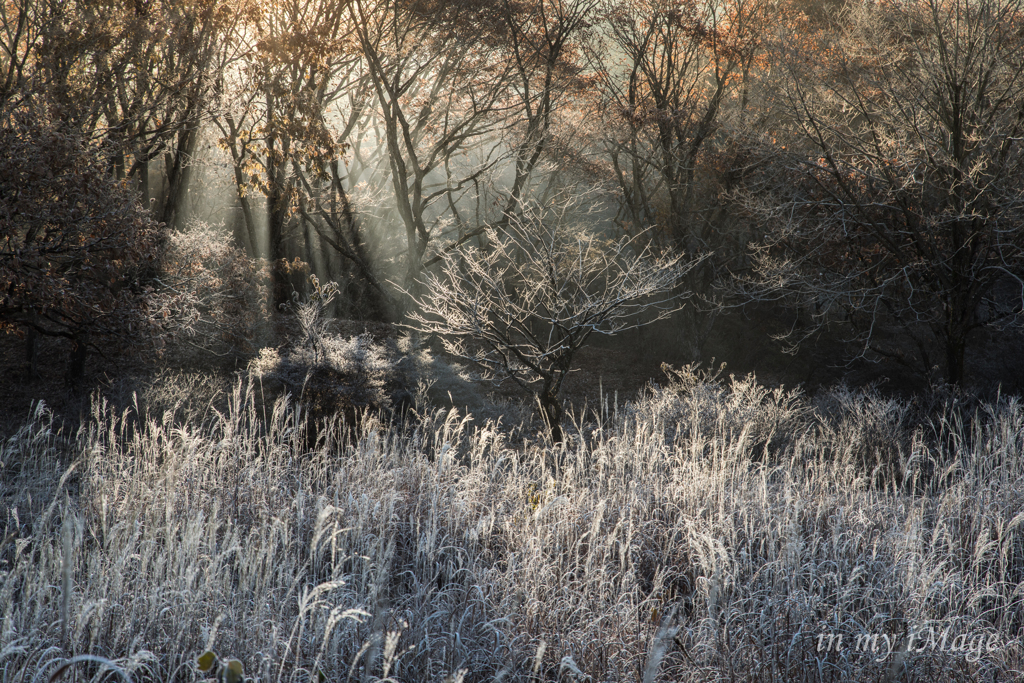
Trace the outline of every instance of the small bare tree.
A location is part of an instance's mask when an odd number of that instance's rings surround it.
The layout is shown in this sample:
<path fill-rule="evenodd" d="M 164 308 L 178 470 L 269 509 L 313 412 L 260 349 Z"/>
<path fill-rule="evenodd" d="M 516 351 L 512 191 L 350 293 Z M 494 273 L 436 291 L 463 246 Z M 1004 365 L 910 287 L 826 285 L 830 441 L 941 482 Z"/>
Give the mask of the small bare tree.
<path fill-rule="evenodd" d="M 610 239 L 569 221 L 582 198 L 577 193 L 546 209 L 524 204 L 522 215 L 504 226 L 500 236 L 496 230 L 487 231 L 487 248 L 445 253 L 440 270 L 424 275 L 426 294 L 417 300 L 420 311 L 410 315 L 410 327 L 420 332 L 440 335 L 447 353 L 473 363 L 497 380 L 511 379 L 520 386 L 535 393 L 554 443 L 562 441 L 563 408 L 558 395 L 564 379 L 570 373 L 576 352 L 585 345 L 593 333 L 609 335 L 660 320 L 681 307 L 677 296 L 671 293 L 696 262 L 684 262 L 682 257 L 660 258 L 634 238 Z"/>

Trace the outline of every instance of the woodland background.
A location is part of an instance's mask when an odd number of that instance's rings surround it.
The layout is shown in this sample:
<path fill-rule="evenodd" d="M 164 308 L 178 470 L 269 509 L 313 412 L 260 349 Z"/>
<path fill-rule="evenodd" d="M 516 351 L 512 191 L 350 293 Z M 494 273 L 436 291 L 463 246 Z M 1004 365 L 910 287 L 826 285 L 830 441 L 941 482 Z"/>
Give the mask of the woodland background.
<path fill-rule="evenodd" d="M 65 338 L 60 358 L 71 386 L 82 384 L 88 355 L 161 361 L 166 344 L 249 358 L 267 342 L 268 321 L 296 292 L 308 296 L 310 273 L 341 287 L 329 315 L 390 323 L 405 321 L 422 275 L 465 248 L 487 249 L 485 233 L 534 214 L 543 223 L 559 210 L 588 234 L 631 237 L 663 254 L 684 255 L 695 263 L 675 289 L 685 306 L 669 321 L 625 341 L 671 363 L 720 360 L 788 383 L 888 382 L 894 391 L 912 391 L 943 383 L 1015 390 L 1020 381 L 1016 349 L 1021 311 L 1022 53 L 1019 6 L 1002 2 L 844 3 L 817 2 L 362 2 L 335 0 L 271 2 L 67 2 L 26 0 L 4 3 L 2 19 L 3 250 L 0 254 L 0 325 L 26 341 L 29 373 L 38 373 L 36 345 L 41 337 Z"/>

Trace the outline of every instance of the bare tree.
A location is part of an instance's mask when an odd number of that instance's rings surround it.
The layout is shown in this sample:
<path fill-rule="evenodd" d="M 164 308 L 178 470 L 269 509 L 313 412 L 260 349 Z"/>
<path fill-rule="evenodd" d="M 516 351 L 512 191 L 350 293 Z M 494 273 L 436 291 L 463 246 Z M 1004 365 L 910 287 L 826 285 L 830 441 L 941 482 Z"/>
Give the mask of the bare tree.
<path fill-rule="evenodd" d="M 354 224 L 333 232 L 333 237 L 327 240 L 319 203 L 337 204 L 339 191 L 343 205 L 348 203 L 336 169 L 359 111 L 350 111 L 337 127 L 330 110 L 337 102 L 365 87 L 360 58 L 353 42 L 348 0 L 277 0 L 265 3 L 249 3 L 231 39 L 237 44 L 238 57 L 234 66 L 226 70 L 221 85 L 225 101 L 214 120 L 221 133 L 220 143 L 230 154 L 245 229 L 243 235 L 250 251 L 277 264 L 274 270 L 276 304 L 289 302 L 289 285 L 280 260 L 296 254 L 312 262 L 318 236 L 324 239 L 343 258 L 352 260 L 363 276 L 376 285 L 376 281 L 351 234 Z M 266 234 L 257 229 L 258 210 L 250 199 L 253 188 L 266 198 Z"/>
<path fill-rule="evenodd" d="M 592 82 L 584 77 L 584 41 L 595 18 L 599 0 L 504 0 L 496 5 L 494 35 L 501 47 L 500 55 L 512 66 L 507 74 L 510 114 L 505 132 L 505 142 L 512 151 L 512 182 L 495 201 L 501 204 L 501 215 L 490 224 L 481 221 L 476 228 L 460 230 L 459 237 L 445 247 L 445 251 L 453 250 L 492 227 L 500 233 L 506 223 L 514 218 L 525 195 L 529 193 L 531 177 L 552 147 L 552 130 L 557 115 L 567 102 L 575 99 Z M 439 253 L 423 262 L 425 269 L 442 260 L 444 253 Z M 449 203 L 457 217 L 453 194 L 449 192 Z M 445 160 L 446 171 L 451 166 Z"/>
<path fill-rule="evenodd" d="M 598 0 L 504 0 L 502 15 L 506 27 L 508 47 L 515 70 L 514 89 L 520 101 L 524 129 L 515 146 L 514 178 L 503 213 L 509 217 L 515 213 L 530 177 L 546 149 L 554 112 L 571 91 L 579 87 L 582 51 L 579 44 L 595 13 Z"/>
<path fill-rule="evenodd" d="M 701 155 L 720 130 L 725 108 L 743 110 L 748 106 L 752 67 L 763 52 L 765 27 L 772 15 L 770 2 L 750 0 L 668 2 L 664 0 L 608 0 L 604 6 L 609 38 L 614 49 L 604 51 L 624 58 L 602 57 L 600 71 L 608 100 L 608 110 L 613 120 L 605 145 L 624 196 L 619 219 L 638 227 L 659 225 L 673 241 L 690 250 L 702 247 L 707 238 L 696 201 L 699 187 Z"/>
<path fill-rule="evenodd" d="M 935 348 L 944 359 L 946 381 L 957 385 L 965 381 L 965 352 L 973 332 L 983 326 L 1019 322 L 1024 302 L 1024 147 L 1024 4 L 1019 0 L 919 0 L 908 2 L 857 3 L 848 10 L 834 50 L 809 53 L 799 45 L 786 53 L 790 76 L 787 91 L 791 137 L 765 146 L 760 184 L 752 185 L 746 199 L 765 234 L 758 262 L 760 294 L 792 295 L 815 308 L 817 325 L 806 326 L 804 334 L 839 319 L 852 324 L 862 355 L 892 357 L 929 373 Z"/>
<path fill-rule="evenodd" d="M 39 46 L 43 39 L 44 12 L 39 11 L 37 0 L 12 0 L 5 3 L 0 11 L 0 111 L 6 113 L 20 105 L 31 89 L 28 86 L 34 71 L 34 66 Z"/>
<path fill-rule="evenodd" d="M 523 203 L 521 216 L 509 221 L 500 234 L 492 228 L 487 234 L 488 250 L 470 247 L 463 251 L 446 253 L 439 271 L 424 275 L 426 294 L 417 300 L 421 310 L 410 314 L 411 327 L 423 333 L 440 335 L 447 353 L 473 363 L 498 380 L 509 379 L 537 396 L 553 442 L 561 442 L 563 410 L 558 394 L 576 355 L 594 333 L 610 335 L 662 319 L 681 306 L 671 293 L 694 262 L 684 263 L 681 256 L 659 258 L 632 238 L 608 239 L 569 221 L 583 197 L 571 193 L 545 208 Z"/>
<path fill-rule="evenodd" d="M 62 0 L 19 0 L 17 21 L 12 14 L 0 13 L 0 32 L 8 34 L 8 43 L 17 49 L 7 65 L 11 87 L 20 82 L 34 90 L 35 104 L 45 104 L 50 114 L 89 140 L 102 142 L 116 178 L 132 177 L 146 204 L 152 189 L 149 175 L 150 163 L 164 157 L 167 189 L 156 188 L 156 216 L 168 223 L 176 222 L 187 191 L 191 158 L 195 153 L 218 63 L 215 58 L 225 28 L 233 19 L 226 0 L 210 0 L 133 2 Z"/>
<path fill-rule="evenodd" d="M 762 0 L 688 0 L 681 2 L 662 0 L 608 0 L 603 4 L 611 49 L 600 50 L 601 75 L 607 100 L 605 149 L 621 193 L 617 219 L 627 231 L 655 228 L 653 236 L 689 253 L 708 253 L 713 255 L 691 273 L 685 286 L 704 300 L 704 305 L 689 306 L 684 316 L 693 356 L 698 358 L 720 308 L 713 300 L 713 289 L 731 261 L 743 250 L 725 233 L 728 222 L 722 208 L 715 146 L 731 137 L 723 132 L 723 120 L 739 124 L 750 99 L 751 72 L 763 51 L 765 26 L 772 11 L 771 4 Z"/>
<path fill-rule="evenodd" d="M 437 238 L 441 222 L 433 220 L 442 201 L 466 190 L 498 161 L 488 153 L 481 164 L 455 170 L 448 162 L 454 156 L 483 145 L 498 149 L 487 137 L 497 132 L 510 108 L 507 96 L 512 67 L 494 37 L 492 6 L 485 2 L 438 3 L 431 0 L 352 0 L 352 18 L 373 90 L 382 130 L 397 211 L 405 228 L 407 285 L 411 285 L 421 269 L 429 245 Z"/>

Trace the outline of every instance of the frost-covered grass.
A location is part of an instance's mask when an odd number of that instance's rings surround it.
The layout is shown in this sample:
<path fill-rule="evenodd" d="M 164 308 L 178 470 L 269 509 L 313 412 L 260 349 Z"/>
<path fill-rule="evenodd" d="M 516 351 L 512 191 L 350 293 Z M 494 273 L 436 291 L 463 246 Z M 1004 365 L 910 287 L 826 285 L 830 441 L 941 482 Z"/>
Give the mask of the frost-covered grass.
<path fill-rule="evenodd" d="M 133 408 L 118 414 L 99 403 L 86 427 L 71 437 L 57 433 L 42 409 L 0 450 L 4 537 L 0 557 L 0 673 L 3 683 L 44 681 L 66 658 L 86 654 L 114 660 L 135 680 L 199 680 L 195 659 L 208 648 L 244 664 L 245 674 L 260 681 L 439 680 L 743 681 L 1015 680 L 1022 670 L 1024 550 L 1024 406 L 1014 397 L 971 407 L 952 399 L 925 408 L 842 388 L 809 400 L 798 392 L 766 389 L 750 379 L 723 383 L 683 376 L 559 447 L 507 441 L 502 431 L 438 410 L 401 429 L 364 419 L 357 439 L 338 424 L 320 430 L 312 451 L 300 410 L 283 399 L 270 409 L 254 397 L 259 388 L 238 386 L 225 409 L 140 423 Z M 79 681 L 110 673 L 94 660 L 73 665 Z M 898 647 L 910 629 L 922 629 L 912 651 L 888 652 L 886 636 Z M 877 636 L 873 654 L 856 645 L 857 636 Z"/>

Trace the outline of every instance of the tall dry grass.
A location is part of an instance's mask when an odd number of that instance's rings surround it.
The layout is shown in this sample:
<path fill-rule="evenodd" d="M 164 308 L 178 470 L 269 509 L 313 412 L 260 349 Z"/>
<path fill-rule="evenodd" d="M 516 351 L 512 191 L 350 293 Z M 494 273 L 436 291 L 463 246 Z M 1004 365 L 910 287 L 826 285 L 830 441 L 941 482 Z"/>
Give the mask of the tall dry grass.
<path fill-rule="evenodd" d="M 554 451 L 542 443 L 511 443 L 492 423 L 480 428 L 454 412 L 432 412 L 404 430 L 364 420 L 358 439 L 333 423 L 310 448 L 301 409 L 283 400 L 265 408 L 251 387 L 237 386 L 224 408 L 180 419 L 138 421 L 136 408 L 118 412 L 98 402 L 91 420 L 77 435 L 62 436 L 40 408 L 0 451 L 5 531 L 0 560 L 0 670 L 3 683 L 37 683 L 75 655 L 93 656 L 68 668 L 79 680 L 114 676 L 98 659 L 110 660 L 134 680 L 199 680 L 195 658 L 208 648 L 243 663 L 246 676 L 265 682 L 497 680 L 683 681 L 1012 680 L 1021 676 L 1024 560 L 1024 406 L 1014 397 L 972 407 L 951 399 L 924 418 L 920 408 L 866 392 L 838 389 L 812 400 L 796 392 L 766 389 L 750 379 L 721 383 L 691 375 L 617 411 Z M 895 642 L 929 627 L 949 640 L 925 651 L 863 651 L 853 645 L 858 635 L 889 635 Z"/>

